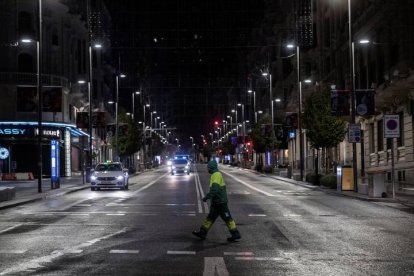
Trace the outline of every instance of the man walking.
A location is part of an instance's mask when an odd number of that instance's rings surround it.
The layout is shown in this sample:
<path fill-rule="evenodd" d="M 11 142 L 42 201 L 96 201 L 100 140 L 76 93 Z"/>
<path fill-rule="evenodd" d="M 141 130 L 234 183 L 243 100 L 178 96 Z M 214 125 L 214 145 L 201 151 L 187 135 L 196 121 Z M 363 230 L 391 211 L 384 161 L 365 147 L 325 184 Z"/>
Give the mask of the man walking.
<path fill-rule="evenodd" d="M 241 236 L 236 226 L 235 222 L 231 216 L 227 203 L 228 202 L 226 190 L 226 186 L 221 172 L 219 172 L 217 162 L 214 160 L 210 160 L 207 165 L 208 172 L 211 174 L 209 187 L 210 186 L 209 192 L 207 194 L 203 199 L 205 203 L 209 198 L 211 201 L 210 211 L 207 217 L 201 226 L 199 231 L 193 231 L 192 233 L 203 240 L 205 239 L 210 228 L 211 228 L 218 216 L 220 216 L 226 224 L 230 232 L 231 236 L 226 240 L 231 241 L 235 241 L 241 238 Z"/>

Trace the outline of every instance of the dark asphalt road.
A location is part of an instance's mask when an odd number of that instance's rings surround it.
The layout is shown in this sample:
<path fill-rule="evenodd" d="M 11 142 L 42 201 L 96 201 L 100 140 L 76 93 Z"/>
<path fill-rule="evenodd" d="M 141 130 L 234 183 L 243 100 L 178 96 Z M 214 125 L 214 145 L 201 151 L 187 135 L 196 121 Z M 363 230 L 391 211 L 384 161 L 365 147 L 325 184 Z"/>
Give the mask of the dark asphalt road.
<path fill-rule="evenodd" d="M 198 228 L 208 211 L 208 205 L 200 200 L 208 190 L 208 176 L 205 165 L 197 165 L 196 174 L 171 176 L 166 167 L 130 178 L 130 191 L 111 190 L 94 192 L 85 190 L 5 210 L 0 211 L 0 275 L 229 275 L 414 275 L 414 215 L 382 204 L 329 195 L 314 189 L 291 184 L 226 166 L 221 166 L 227 184 L 231 211 L 242 235 L 242 241 L 230 244 L 226 240 L 229 234 L 223 222 L 217 220 L 206 241 L 200 241 L 191 235 L 192 230 Z"/>

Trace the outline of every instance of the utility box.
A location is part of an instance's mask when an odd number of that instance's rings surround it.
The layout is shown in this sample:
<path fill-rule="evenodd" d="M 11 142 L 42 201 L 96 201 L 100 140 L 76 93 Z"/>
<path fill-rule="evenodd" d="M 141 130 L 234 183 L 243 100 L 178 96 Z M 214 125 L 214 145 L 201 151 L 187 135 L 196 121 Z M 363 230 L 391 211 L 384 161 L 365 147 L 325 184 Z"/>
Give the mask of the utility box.
<path fill-rule="evenodd" d="M 349 166 L 337 166 L 337 190 L 340 191 L 354 191 L 354 189 L 353 168 Z"/>
<path fill-rule="evenodd" d="M 369 171 L 367 172 L 368 176 L 368 196 L 371 197 L 383 198 L 387 197 L 386 180 L 385 182 L 386 176 L 386 171 Z"/>

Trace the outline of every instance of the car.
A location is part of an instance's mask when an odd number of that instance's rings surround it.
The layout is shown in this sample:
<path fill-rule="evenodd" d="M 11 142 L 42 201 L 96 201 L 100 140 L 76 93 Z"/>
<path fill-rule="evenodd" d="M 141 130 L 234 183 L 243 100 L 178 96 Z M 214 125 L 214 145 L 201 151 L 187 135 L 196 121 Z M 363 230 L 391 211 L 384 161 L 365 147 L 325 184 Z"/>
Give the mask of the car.
<path fill-rule="evenodd" d="M 176 159 L 172 161 L 171 168 L 171 175 L 174 175 L 178 173 L 184 173 L 188 175 L 190 174 L 190 168 L 186 159 Z"/>
<path fill-rule="evenodd" d="M 124 168 L 121 163 L 117 162 L 107 162 L 98 164 L 92 172 L 91 177 L 91 191 L 99 190 L 102 188 L 118 188 L 122 190 L 128 190 L 128 180 L 129 178 L 128 173 L 128 169 Z"/>

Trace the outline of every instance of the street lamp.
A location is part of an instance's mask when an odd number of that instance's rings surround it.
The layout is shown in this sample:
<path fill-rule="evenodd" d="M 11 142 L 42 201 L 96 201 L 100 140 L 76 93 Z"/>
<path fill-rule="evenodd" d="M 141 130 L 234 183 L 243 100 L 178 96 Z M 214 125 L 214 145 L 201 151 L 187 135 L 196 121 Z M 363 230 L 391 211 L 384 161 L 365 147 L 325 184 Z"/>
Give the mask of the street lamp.
<path fill-rule="evenodd" d="M 253 93 L 253 113 L 255 117 L 254 116 L 255 123 L 257 123 L 257 119 L 256 106 L 256 92 L 250 89 L 249 88 L 248 93 Z"/>
<path fill-rule="evenodd" d="M 132 95 L 132 118 L 134 121 L 135 117 L 135 95 L 139 95 L 141 94 L 140 91 L 135 91 L 137 92 L 133 92 Z"/>
<path fill-rule="evenodd" d="M 117 74 L 116 77 L 116 100 L 115 105 L 116 127 L 115 131 L 116 135 L 116 152 L 115 156 L 116 160 L 114 161 L 119 161 L 119 153 L 118 134 L 118 114 L 119 96 L 119 78 L 124 78 L 127 76 L 124 74 Z"/>
<path fill-rule="evenodd" d="M 37 142 L 38 150 L 38 193 L 42 193 L 42 183 L 43 165 L 42 142 L 43 131 L 42 126 L 42 118 L 43 114 L 42 113 L 43 106 L 42 83 L 42 0 L 38 0 L 38 38 L 36 42 L 37 70 L 37 83 L 38 105 L 38 138 Z M 31 39 L 22 39 L 21 42 L 24 43 L 30 43 L 35 42 Z"/>
<path fill-rule="evenodd" d="M 262 74 L 266 79 L 268 75 L 269 77 L 269 92 L 270 98 L 269 96 L 270 101 L 271 117 L 271 124 L 273 130 L 274 123 L 273 108 L 272 101 L 273 97 L 272 90 L 272 74 L 267 72 L 263 72 Z"/>
<path fill-rule="evenodd" d="M 242 133 L 243 139 L 242 137 L 243 144 L 244 146 L 245 142 L 245 126 L 244 111 L 244 104 L 240 103 L 236 104 L 239 106 L 241 106 L 242 110 Z M 272 105 L 272 109 L 273 111 L 273 107 Z"/>
<path fill-rule="evenodd" d="M 235 113 L 235 117 L 236 123 L 235 121 L 236 125 L 236 136 L 238 136 L 238 122 L 237 109 L 232 109 L 231 112 L 234 113 Z"/>
<path fill-rule="evenodd" d="M 303 182 L 304 176 L 304 159 L 303 157 L 304 149 L 302 129 L 302 83 L 300 73 L 300 48 L 297 44 L 296 49 L 297 71 L 298 94 L 299 99 L 298 110 L 298 117 L 299 139 L 299 150 L 300 172 L 300 178 Z M 296 47 L 292 44 L 288 44 L 286 47 L 291 49 Z"/>

